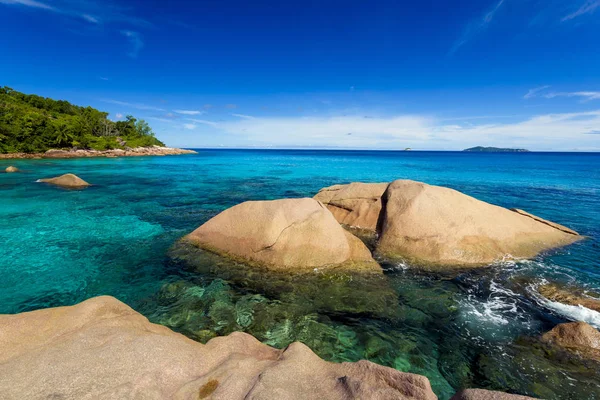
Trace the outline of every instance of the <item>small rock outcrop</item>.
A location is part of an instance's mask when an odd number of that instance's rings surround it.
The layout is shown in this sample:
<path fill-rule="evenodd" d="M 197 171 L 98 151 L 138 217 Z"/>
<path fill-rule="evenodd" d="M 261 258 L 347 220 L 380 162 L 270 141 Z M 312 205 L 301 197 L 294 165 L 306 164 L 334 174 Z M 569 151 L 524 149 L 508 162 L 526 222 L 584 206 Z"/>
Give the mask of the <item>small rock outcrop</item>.
<path fill-rule="evenodd" d="M 13 166 L 10 166 L 5 169 L 6 174 L 7 173 L 12 173 L 19 172 L 19 169 Z"/>
<path fill-rule="evenodd" d="M 541 341 L 556 346 L 575 354 L 583 358 L 598 361 L 600 362 L 600 332 L 590 325 L 584 322 L 573 322 L 560 324 L 542 336 Z"/>
<path fill-rule="evenodd" d="M 243 260 L 258 263 L 274 270 L 295 272 L 335 266 L 353 265 L 349 268 L 364 271 L 381 271 L 380 267 L 372 258 L 370 252 L 360 240 L 342 228 L 328 209 L 314 199 L 305 198 L 267 201 L 254 201 L 244 202 L 222 212 L 184 238 L 191 243 L 204 249 Z"/>
<path fill-rule="evenodd" d="M 327 205 L 339 223 L 369 230 L 377 233 L 379 237 L 375 247 L 377 253 L 387 258 L 400 258 L 431 267 L 470 267 L 487 265 L 506 257 L 521 258 L 530 258 L 546 250 L 567 245 L 583 238 L 574 231 L 558 224 L 540 218 L 519 209 L 511 210 L 487 203 L 451 189 L 408 180 L 398 180 L 388 184 L 374 184 L 354 183 L 347 185 L 337 185 L 322 189 L 314 198 Z"/>
<path fill-rule="evenodd" d="M 600 298 L 597 298 L 589 296 L 577 289 L 569 290 L 567 288 L 563 288 L 553 284 L 547 284 L 539 287 L 538 292 L 547 299 L 553 301 L 573 306 L 582 306 L 595 311 L 600 312 Z"/>
<path fill-rule="evenodd" d="M 41 182 L 46 183 L 66 188 L 85 188 L 91 185 L 85 181 L 77 176 L 73 174 L 68 173 L 58 177 L 53 178 L 41 179 L 38 181 Z"/>
<path fill-rule="evenodd" d="M 71 399 L 199 399 L 367 399 L 437 400 L 426 377 L 401 372 L 366 361 L 336 364 L 323 361 L 302 343 L 295 343 L 282 350 L 271 348 L 245 333 L 236 333 L 212 339 L 204 346 L 162 326 L 153 324 L 126 305 L 111 297 L 104 296 L 91 299 L 74 306 L 48 309 L 13 315 L 0 315 L 0 392 L 5 400 L 62 398 Z"/>
<path fill-rule="evenodd" d="M 369 230 L 375 231 L 382 211 L 382 204 L 381 199 L 389 184 L 387 183 L 353 183 L 345 185 L 336 185 L 322 189 L 318 193 L 314 198 L 324 204 L 332 213 L 338 222 L 344 225 Z"/>
<path fill-rule="evenodd" d="M 451 400 L 536 400 L 530 397 L 499 392 L 481 389 L 467 389 L 458 392 L 453 396 Z"/>

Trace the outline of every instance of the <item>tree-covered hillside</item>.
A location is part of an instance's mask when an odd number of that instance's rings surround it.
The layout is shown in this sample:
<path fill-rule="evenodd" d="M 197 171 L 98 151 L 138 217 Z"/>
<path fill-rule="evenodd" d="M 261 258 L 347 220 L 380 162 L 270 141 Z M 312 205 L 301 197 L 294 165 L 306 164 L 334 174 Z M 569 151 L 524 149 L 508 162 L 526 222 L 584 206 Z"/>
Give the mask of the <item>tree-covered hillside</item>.
<path fill-rule="evenodd" d="M 40 96 L 23 94 L 8 87 L 0 87 L 0 153 L 22 152 L 26 153 L 43 152 L 52 148 L 76 148 L 102 150 L 129 147 L 150 146 L 154 145 L 165 146 L 155 136 L 149 125 L 143 120 L 137 120 L 131 116 L 127 116 L 126 120 L 114 122 L 108 119 L 108 113 L 99 111 L 91 107 L 82 107 L 73 105 L 66 101 L 46 98 Z"/>

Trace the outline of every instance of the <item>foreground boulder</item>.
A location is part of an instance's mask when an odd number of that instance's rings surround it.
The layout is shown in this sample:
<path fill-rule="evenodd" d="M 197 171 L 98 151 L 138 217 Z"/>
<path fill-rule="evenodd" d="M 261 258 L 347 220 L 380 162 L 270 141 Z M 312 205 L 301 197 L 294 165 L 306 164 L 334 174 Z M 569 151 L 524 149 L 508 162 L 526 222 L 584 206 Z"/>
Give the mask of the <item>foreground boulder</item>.
<path fill-rule="evenodd" d="M 401 372 L 366 361 L 336 364 L 323 361 L 303 344 L 295 343 L 281 351 L 262 344 L 243 332 L 213 339 L 205 345 L 195 342 L 162 326 L 150 323 L 146 318 L 112 297 L 103 296 L 88 300 L 75 306 L 49 309 L 14 315 L 0 315 L 0 392 L 5 400 L 20 399 L 202 399 L 370 399 L 437 400 L 426 377 Z"/>
<path fill-rule="evenodd" d="M 459 392 L 453 396 L 451 400 L 536 400 L 526 396 L 516 395 L 500 392 L 481 389 L 467 389 Z"/>
<path fill-rule="evenodd" d="M 389 184 L 387 183 L 353 183 L 346 185 L 336 185 L 322 189 L 319 192 L 314 198 L 324 204 L 332 213 L 338 222 L 344 225 L 364 229 L 375 231 L 382 211 L 382 203 L 381 199 Z"/>
<path fill-rule="evenodd" d="M 183 239 L 201 248 L 224 255 L 263 265 L 272 270 L 285 271 L 294 271 L 311 270 L 315 268 L 346 267 L 355 270 L 380 272 L 381 268 L 372 258 L 370 252 L 360 240 L 342 228 L 330 212 L 320 203 L 313 199 L 288 199 L 269 201 L 251 201 L 242 203 L 224 211 L 213 218 Z"/>
<path fill-rule="evenodd" d="M 561 323 L 541 337 L 542 341 L 549 344 L 556 346 L 575 354 L 583 358 L 600 361 L 600 332 L 590 325 L 584 322 Z"/>
<path fill-rule="evenodd" d="M 6 174 L 7 173 L 12 173 L 19 172 L 19 169 L 13 166 L 10 166 L 5 169 Z"/>
<path fill-rule="evenodd" d="M 595 311 L 600 312 L 600 298 L 592 297 L 577 289 L 569 290 L 567 288 L 563 288 L 553 284 L 547 284 L 539 287 L 538 292 L 547 299 L 556 302 L 573 306 L 582 306 Z"/>
<path fill-rule="evenodd" d="M 39 182 L 47 183 L 66 188 L 85 188 L 91 185 L 85 181 L 77 176 L 69 173 L 58 177 L 45 179 L 40 179 Z"/>

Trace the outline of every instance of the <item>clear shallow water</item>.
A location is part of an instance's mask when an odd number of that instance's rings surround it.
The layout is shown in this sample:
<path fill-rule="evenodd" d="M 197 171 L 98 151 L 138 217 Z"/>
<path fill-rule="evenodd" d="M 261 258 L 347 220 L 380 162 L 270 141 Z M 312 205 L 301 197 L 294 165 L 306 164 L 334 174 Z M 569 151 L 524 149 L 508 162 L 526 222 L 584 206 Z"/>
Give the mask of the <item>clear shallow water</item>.
<path fill-rule="evenodd" d="M 197 156 L 60 160 L 0 160 L 0 170 L 14 164 L 24 172 L 0 176 L 0 313 L 13 313 L 46 307 L 72 304 L 103 293 L 115 296 L 153 319 L 200 341 L 236 330 L 246 330 L 265 342 L 279 348 L 300 339 L 327 360 L 341 361 L 365 358 L 402 370 L 427 375 L 439 397 L 447 400 L 456 388 L 470 386 L 517 392 L 548 399 L 600 399 L 598 371 L 546 353 L 533 338 L 576 315 L 573 310 L 556 308 L 536 296 L 535 287 L 545 280 L 576 284 L 600 292 L 600 154 L 494 154 L 417 152 L 258 151 L 200 150 Z M 530 261 L 500 264 L 487 270 L 443 277 L 416 272 L 408 266 L 386 264 L 387 274 L 381 281 L 348 282 L 346 278 L 324 276 L 308 278 L 273 277 L 265 281 L 220 259 L 189 254 L 189 249 L 171 249 L 177 240 L 223 209 L 247 200 L 310 196 L 324 186 L 353 181 L 378 182 L 406 178 L 447 186 L 501 206 L 521 208 L 578 230 L 590 239 Z M 69 191 L 34 182 L 39 178 L 54 176 L 71 171 L 95 185 L 83 191 Z"/>

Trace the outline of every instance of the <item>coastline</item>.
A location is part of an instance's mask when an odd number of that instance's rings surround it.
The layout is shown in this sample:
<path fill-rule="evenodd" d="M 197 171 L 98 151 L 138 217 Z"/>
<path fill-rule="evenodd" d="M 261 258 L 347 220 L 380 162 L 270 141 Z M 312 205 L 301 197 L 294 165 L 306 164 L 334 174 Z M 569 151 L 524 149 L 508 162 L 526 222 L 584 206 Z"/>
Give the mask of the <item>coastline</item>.
<path fill-rule="evenodd" d="M 124 157 L 147 156 L 161 156 L 174 155 L 195 154 L 198 152 L 191 150 L 167 147 L 153 146 L 151 147 L 145 147 L 129 148 L 125 150 L 121 149 L 100 150 L 86 150 L 80 149 L 76 150 L 72 149 L 67 150 L 57 149 L 51 149 L 43 153 L 14 153 L 0 154 L 0 159 L 54 159 L 77 158 L 104 157 L 109 158 Z"/>

